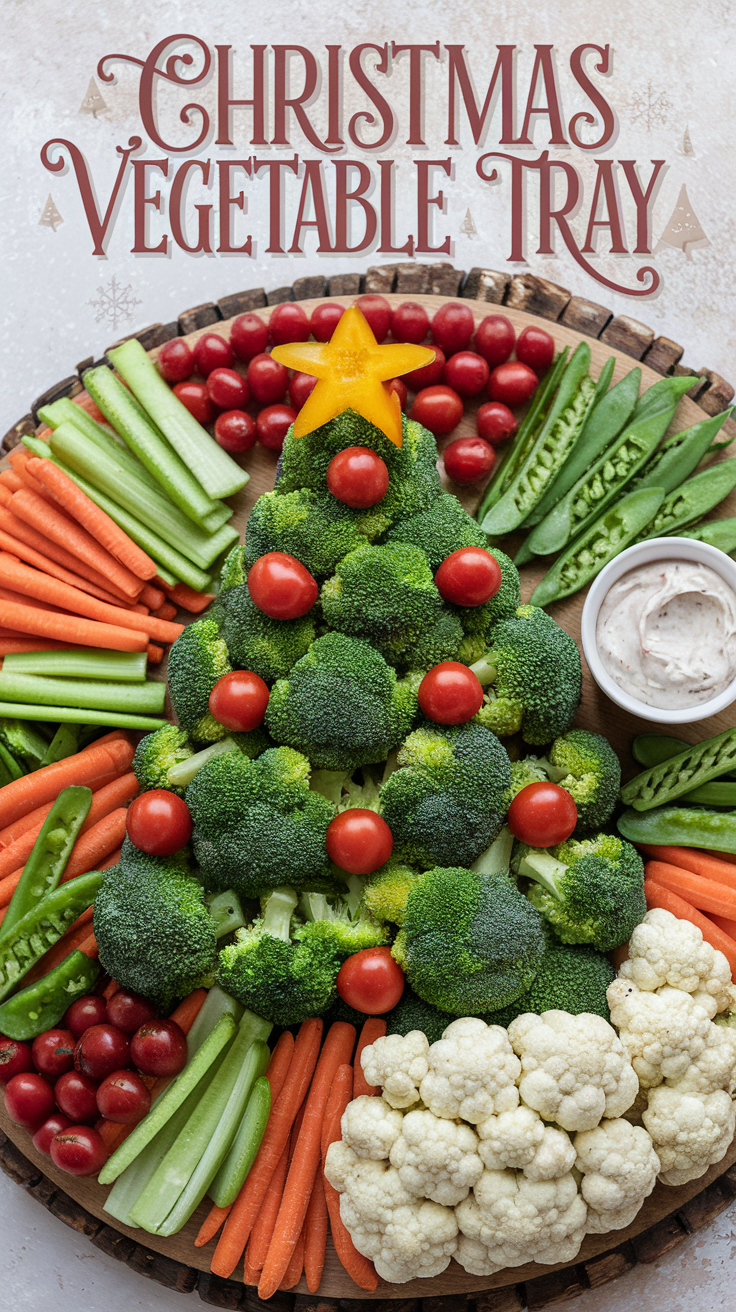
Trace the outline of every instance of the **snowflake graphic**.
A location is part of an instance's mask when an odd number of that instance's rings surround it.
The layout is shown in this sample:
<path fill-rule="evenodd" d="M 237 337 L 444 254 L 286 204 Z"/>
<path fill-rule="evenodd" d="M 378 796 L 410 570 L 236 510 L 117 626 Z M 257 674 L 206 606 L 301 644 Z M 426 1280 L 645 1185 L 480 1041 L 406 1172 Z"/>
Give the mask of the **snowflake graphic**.
<path fill-rule="evenodd" d="M 131 295 L 132 291 L 131 284 L 123 288 L 113 275 L 106 287 L 101 286 L 97 288 L 99 300 L 88 300 L 88 304 L 98 311 L 94 318 L 97 323 L 106 322 L 111 328 L 116 329 L 119 324 L 128 322 L 132 319 L 135 307 L 143 303 Z"/>
<path fill-rule="evenodd" d="M 634 91 L 629 100 L 629 105 L 631 121 L 643 124 L 648 132 L 655 126 L 665 126 L 668 120 L 669 111 L 673 108 L 672 103 L 664 92 L 659 90 L 649 82 L 644 90 Z"/>

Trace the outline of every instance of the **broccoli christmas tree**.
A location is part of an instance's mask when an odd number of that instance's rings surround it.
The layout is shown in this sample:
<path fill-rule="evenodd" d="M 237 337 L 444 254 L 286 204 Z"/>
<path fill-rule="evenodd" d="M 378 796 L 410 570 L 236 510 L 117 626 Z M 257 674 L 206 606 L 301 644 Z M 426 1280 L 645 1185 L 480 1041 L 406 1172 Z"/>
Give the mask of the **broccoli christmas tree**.
<path fill-rule="evenodd" d="M 692 261 L 692 250 L 709 246 L 710 242 L 702 228 L 693 210 L 688 197 L 686 186 L 682 185 L 675 208 L 654 250 L 655 255 L 665 245 L 683 251 L 687 259 Z"/>

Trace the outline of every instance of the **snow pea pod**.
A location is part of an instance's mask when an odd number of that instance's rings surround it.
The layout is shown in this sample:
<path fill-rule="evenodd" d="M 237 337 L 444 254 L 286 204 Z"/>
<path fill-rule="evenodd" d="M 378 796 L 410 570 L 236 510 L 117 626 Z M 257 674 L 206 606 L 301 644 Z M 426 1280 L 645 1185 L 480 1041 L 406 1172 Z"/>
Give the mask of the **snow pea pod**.
<path fill-rule="evenodd" d="M 645 811 L 665 805 L 697 787 L 733 770 L 736 766 L 736 727 L 694 745 L 688 745 L 687 749 L 639 774 L 622 788 L 621 796 L 624 803 L 638 810 Z"/>
<path fill-rule="evenodd" d="M 90 992 L 100 972 L 99 964 L 77 949 L 72 952 L 45 976 L 15 994 L 0 1005 L 0 1033 L 18 1041 L 29 1041 L 57 1024 L 75 999 Z"/>
<path fill-rule="evenodd" d="M 696 471 L 701 461 L 712 449 L 713 440 L 731 411 L 727 411 L 703 421 L 668 438 L 654 454 L 632 486 L 632 489 L 649 486 L 662 486 L 667 494 L 671 493 Z"/>
<path fill-rule="evenodd" d="M 63 790 L 56 799 L 40 831 L 11 899 L 0 929 L 0 944 L 19 921 L 47 894 L 53 891 L 58 885 L 80 830 L 89 812 L 92 800 L 92 791 L 86 787 L 73 786 Z"/>
<path fill-rule="evenodd" d="M 646 767 L 653 767 L 688 749 L 689 745 L 686 741 L 665 735 L 657 734 L 642 734 L 635 737 L 631 745 L 631 753 L 635 761 L 639 764 Z"/>
<path fill-rule="evenodd" d="M 681 530 L 680 536 L 704 542 L 717 548 L 727 554 L 736 553 L 736 518 L 726 518 L 726 519 L 710 521 L 695 528 Z"/>
<path fill-rule="evenodd" d="M 694 383 L 692 377 L 684 376 L 667 376 L 648 388 L 639 398 L 635 407 L 632 418 L 635 422 L 648 417 L 653 413 L 662 408 L 666 409 L 676 405 Z"/>
<path fill-rule="evenodd" d="M 723 500 L 736 487 L 736 459 L 727 459 L 706 469 L 689 479 L 665 498 L 640 540 L 646 540 L 677 532 L 703 516 Z"/>
<path fill-rule="evenodd" d="M 63 935 L 80 915 L 93 901 L 103 881 L 104 873 L 95 871 L 69 881 L 44 897 L 16 923 L 8 934 L 0 943 L 0 1000 L 7 996 L 31 968 Z"/>
<path fill-rule="evenodd" d="M 661 504 L 664 496 L 662 489 L 646 489 L 628 495 L 602 513 L 556 560 L 535 590 L 530 600 L 533 605 L 542 606 L 574 593 L 591 581 L 605 565 L 631 543 L 649 522 Z"/>
<path fill-rule="evenodd" d="M 690 847 L 736 854 L 736 813 L 703 810 L 696 808 L 664 806 L 644 813 L 633 809 L 624 811 L 617 823 L 622 836 L 632 842 L 653 845 Z"/>

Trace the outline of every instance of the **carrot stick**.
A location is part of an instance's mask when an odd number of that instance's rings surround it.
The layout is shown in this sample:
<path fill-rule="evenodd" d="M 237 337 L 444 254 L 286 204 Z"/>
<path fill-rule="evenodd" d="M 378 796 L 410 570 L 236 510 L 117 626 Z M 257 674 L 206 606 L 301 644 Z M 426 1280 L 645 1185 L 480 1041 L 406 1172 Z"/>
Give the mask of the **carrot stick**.
<path fill-rule="evenodd" d="M 731 919 L 711 914 L 710 918 L 714 924 L 736 942 L 736 919 Z"/>
<path fill-rule="evenodd" d="M 90 785 L 92 781 L 106 775 L 105 782 L 129 770 L 133 759 L 134 750 L 128 738 L 113 741 L 94 743 L 83 751 L 37 770 L 5 785 L 0 791 L 0 823 L 5 827 L 47 802 L 55 800 L 61 790 L 71 785 Z"/>
<path fill-rule="evenodd" d="M 85 940 L 81 942 L 77 945 L 78 950 L 91 959 L 97 959 L 99 955 L 99 950 L 94 932 L 90 932 Z"/>
<path fill-rule="evenodd" d="M 69 955 L 73 951 L 80 947 L 90 937 L 93 908 L 89 907 L 78 919 L 65 934 L 32 968 L 24 978 L 23 983 L 24 987 L 33 983 L 47 974 Z M 4 907 L 3 914 L 8 909 Z"/>
<path fill-rule="evenodd" d="M 299 1283 L 304 1269 L 305 1243 L 305 1232 L 306 1218 L 299 1236 L 279 1287 L 282 1290 L 288 1290 L 293 1288 Z"/>
<path fill-rule="evenodd" d="M 113 852 L 121 847 L 126 832 L 127 812 L 126 808 L 118 808 L 102 818 L 86 833 L 77 839 L 62 877 L 61 883 L 68 882 L 80 875 L 100 868 L 100 863 Z"/>
<path fill-rule="evenodd" d="M 9 455 L 13 470 L 20 479 L 22 484 L 21 490 L 31 490 L 46 504 L 50 504 L 50 498 L 41 484 L 36 481 L 27 469 L 27 464 L 32 457 L 25 447 L 16 447 Z"/>
<path fill-rule="evenodd" d="M 123 627 L 43 610 L 38 607 L 26 606 L 0 600 L 0 625 L 5 625 L 33 635 L 66 641 L 78 646 L 88 646 L 121 651 L 141 651 L 147 648 L 146 634 L 137 632 L 131 626 Z"/>
<path fill-rule="evenodd" d="M 78 525 L 56 507 L 47 503 L 30 489 L 23 489 L 13 495 L 10 508 L 12 513 L 49 537 L 74 555 L 85 561 L 113 582 L 127 596 L 134 598 L 139 594 L 142 584 L 138 578 L 95 541 L 86 530 Z"/>
<path fill-rule="evenodd" d="M 736 891 L 721 884 L 677 867 L 656 861 L 649 861 L 645 867 L 645 878 L 651 879 L 660 885 L 681 896 L 691 904 L 701 910 L 732 918 L 736 917 Z"/>
<path fill-rule="evenodd" d="M 364 1076 L 361 1063 L 361 1058 L 363 1050 L 378 1038 L 386 1035 L 387 1024 L 384 1020 L 373 1017 L 369 1017 L 364 1023 L 359 1036 L 354 1059 L 353 1099 L 363 1095 L 373 1096 L 379 1092 L 379 1088 L 368 1084 Z"/>
<path fill-rule="evenodd" d="M 155 618 L 166 621 L 172 621 L 175 617 L 178 609 L 173 605 L 169 603 L 165 603 L 151 613 L 154 613 Z"/>
<path fill-rule="evenodd" d="M 73 643 L 62 643 L 49 640 L 27 638 L 7 638 L 0 636 L 0 658 L 7 655 L 52 650 L 73 650 Z"/>
<path fill-rule="evenodd" d="M 257 1273 L 254 1283 L 258 1283 L 274 1230 L 278 1213 L 281 1203 L 289 1161 L 289 1148 L 287 1144 L 282 1153 L 253 1227 L 248 1243 L 248 1256 L 249 1264 Z"/>
<path fill-rule="evenodd" d="M 12 493 L 19 490 L 23 487 L 23 480 L 11 469 L 5 469 L 0 474 L 0 483 Z"/>
<path fill-rule="evenodd" d="M 53 802 L 49 802 L 35 809 L 0 831 L 0 852 L 14 843 L 31 829 L 35 831 L 34 842 L 42 824 L 52 807 Z M 91 781 L 87 784 L 94 794 L 126 773 L 124 770 L 114 770 Z M 88 750 L 94 746 L 103 746 L 109 741 L 120 741 L 111 734 L 88 745 L 84 750 Z M 13 868 L 17 868 L 19 862 L 15 861 Z M 24 861 L 25 857 L 21 855 L 20 860 Z"/>
<path fill-rule="evenodd" d="M 120 991 L 121 987 L 115 980 L 111 979 L 102 991 L 102 995 L 105 1001 L 109 1001 L 114 994 Z"/>
<path fill-rule="evenodd" d="M 371 1262 L 357 1251 L 340 1214 L 340 1196 L 323 1174 L 324 1190 L 334 1248 L 342 1265 L 358 1287 L 371 1291 L 378 1287 L 378 1278 Z M 341 1138 L 340 1120 L 352 1096 L 352 1072 L 348 1066 L 337 1073 L 336 1085 L 339 1081 L 340 1095 L 336 1101 L 331 1124 L 327 1129 L 325 1140 L 327 1146 Z"/>
<path fill-rule="evenodd" d="M 119 601 L 112 594 L 84 579 L 74 572 L 66 570 L 52 559 L 11 535 L 0 524 L 0 547 L 38 569 L 72 586 L 115 605 Z M 8 514 L 7 519 L 13 518 Z"/>
<path fill-rule="evenodd" d="M 82 576 L 102 592 L 113 596 L 120 601 L 130 599 L 128 594 L 120 590 L 108 579 L 66 550 L 13 514 L 9 508 L 13 498 L 9 496 L 7 506 L 3 499 L 2 488 L 0 484 L 0 526 L 14 540 L 22 542 L 67 571 L 72 576 Z"/>
<path fill-rule="evenodd" d="M 272 1052 L 266 1074 L 271 1089 L 271 1105 L 275 1103 L 280 1094 L 287 1076 L 294 1049 L 294 1039 L 290 1031 L 286 1030 L 281 1035 Z"/>
<path fill-rule="evenodd" d="M 257 1285 L 260 1275 L 260 1269 L 256 1268 L 251 1265 L 249 1256 L 250 1244 L 249 1244 L 244 1257 L 244 1261 L 243 1280 L 244 1284 L 253 1286 Z"/>
<path fill-rule="evenodd" d="M 106 1120 L 103 1118 L 96 1123 L 95 1127 L 102 1138 L 109 1155 L 116 1149 L 126 1136 L 124 1132 L 129 1128 L 131 1129 L 134 1127 L 127 1127 L 121 1124 Z"/>
<path fill-rule="evenodd" d="M 666 910 L 678 918 L 693 923 L 701 930 L 704 940 L 726 957 L 730 966 L 732 977 L 736 976 L 736 942 L 709 918 L 703 915 L 682 897 L 650 879 L 645 879 L 644 890 L 648 908 L 656 907 Z"/>
<path fill-rule="evenodd" d="M 120 860 L 122 848 L 120 846 L 106 858 L 98 863 L 97 868 L 100 871 L 104 871 L 118 864 Z"/>
<path fill-rule="evenodd" d="M 166 601 L 166 594 L 160 589 L 147 582 L 141 591 L 140 598 L 141 602 L 147 606 L 154 611 Z"/>
<path fill-rule="evenodd" d="M 352 1097 L 354 1074 L 351 1066 L 349 1081 L 345 1070 L 342 1065 L 338 1070 L 327 1100 L 320 1138 L 320 1150 L 322 1159 L 325 1158 L 329 1144 L 328 1134 L 336 1116 L 340 1119 L 345 1108 Z M 345 1093 L 347 1089 L 348 1099 L 345 1102 Z"/>
<path fill-rule="evenodd" d="M 163 657 L 163 649 L 159 646 L 149 643 L 147 649 L 147 654 L 148 662 L 155 665 L 159 664 Z"/>
<path fill-rule="evenodd" d="M 711 854 L 694 849 L 637 844 L 638 849 L 658 861 L 673 866 L 721 883 L 736 890 L 736 866 Z"/>
<path fill-rule="evenodd" d="M 329 1225 L 322 1172 L 318 1170 L 315 1180 L 307 1212 L 303 1230 L 306 1240 L 303 1259 L 304 1271 L 309 1292 L 314 1294 L 320 1286 L 325 1261 L 327 1236 Z"/>
<path fill-rule="evenodd" d="M 241 1257 L 277 1166 L 288 1141 L 292 1126 L 310 1083 L 316 1065 L 322 1031 L 322 1021 L 314 1018 L 303 1022 L 299 1029 L 287 1078 L 280 1094 L 271 1110 L 266 1130 L 257 1155 L 230 1213 L 213 1257 L 211 1268 L 215 1274 L 229 1277 Z"/>
<path fill-rule="evenodd" d="M 107 426 L 107 420 L 94 401 L 86 389 L 80 392 L 75 396 L 71 398 L 75 404 L 79 405 L 81 409 L 85 410 L 94 420 L 104 426 Z"/>
<path fill-rule="evenodd" d="M 215 598 L 215 594 L 199 593 L 185 584 L 180 582 L 172 588 L 166 586 L 164 590 L 166 595 L 173 604 L 192 613 L 201 613 Z"/>
<path fill-rule="evenodd" d="M 213 1238 L 227 1218 L 232 1208 L 232 1204 L 221 1208 L 213 1204 L 196 1237 L 194 1243 L 196 1247 L 203 1247 Z M 257 1283 L 257 1275 L 253 1283 Z"/>

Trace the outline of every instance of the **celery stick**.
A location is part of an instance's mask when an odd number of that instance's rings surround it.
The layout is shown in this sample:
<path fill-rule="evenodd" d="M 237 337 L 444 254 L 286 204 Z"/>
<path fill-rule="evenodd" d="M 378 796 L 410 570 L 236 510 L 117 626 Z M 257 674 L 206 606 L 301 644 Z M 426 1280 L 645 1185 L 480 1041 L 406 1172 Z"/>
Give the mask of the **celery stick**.
<path fill-rule="evenodd" d="M 229 1150 L 208 1190 L 209 1197 L 218 1206 L 229 1206 L 234 1202 L 247 1176 L 259 1149 L 270 1113 L 271 1103 L 271 1092 L 269 1083 L 262 1072 L 253 1087 L 242 1119 L 233 1139 Z"/>
<path fill-rule="evenodd" d="M 180 580 L 172 573 L 163 566 L 161 565 L 160 561 L 156 561 L 158 569 L 158 576 L 167 586 L 173 589 Z"/>
<path fill-rule="evenodd" d="M 25 700 L 35 705 L 61 704 L 69 707 L 121 711 L 133 714 L 162 713 L 165 704 L 166 684 L 160 681 L 148 681 L 141 684 L 107 682 L 92 680 L 56 678 L 37 675 L 8 673 L 4 667 L 0 672 L 0 703 Z"/>
<path fill-rule="evenodd" d="M 103 725 L 109 728 L 117 727 L 142 730 L 146 732 L 152 732 L 167 725 L 167 720 L 136 714 L 105 710 L 72 707 L 67 705 L 55 705 L 8 702 L 3 701 L 0 705 L 3 716 L 34 721 L 80 724 Z"/>
<path fill-rule="evenodd" d="M 132 653 L 90 649 L 80 649 L 71 651 L 45 651 L 10 654 L 3 659 L 2 671 L 8 674 L 41 675 L 47 674 L 65 678 L 102 679 L 124 682 L 145 682 L 147 661 L 146 652 Z"/>
<path fill-rule="evenodd" d="M 237 1026 L 244 1013 L 244 1009 L 239 1002 L 215 984 L 209 990 L 200 1011 L 195 1019 L 187 1037 L 188 1062 L 191 1061 L 222 1016 L 226 1015 L 231 1017 Z"/>
<path fill-rule="evenodd" d="M 212 1067 L 181 1106 L 162 1127 L 151 1141 L 117 1178 L 103 1206 L 105 1211 L 129 1227 L 138 1228 L 130 1216 L 130 1211 L 157 1168 L 187 1122 L 214 1073 Z"/>
<path fill-rule="evenodd" d="M 157 482 L 129 449 L 122 438 L 107 424 L 103 425 L 94 420 L 87 411 L 65 396 L 39 410 L 39 418 L 54 431 L 64 423 L 70 423 L 87 436 L 102 450 L 113 453 L 131 463 L 144 481 L 153 488 L 158 488 Z"/>
<path fill-rule="evenodd" d="M 192 416 L 159 373 L 156 366 L 136 339 L 131 339 L 109 352 L 109 357 L 153 421 L 161 430 L 195 477 L 213 498 L 232 495 L 245 485 L 249 477 Z"/>

